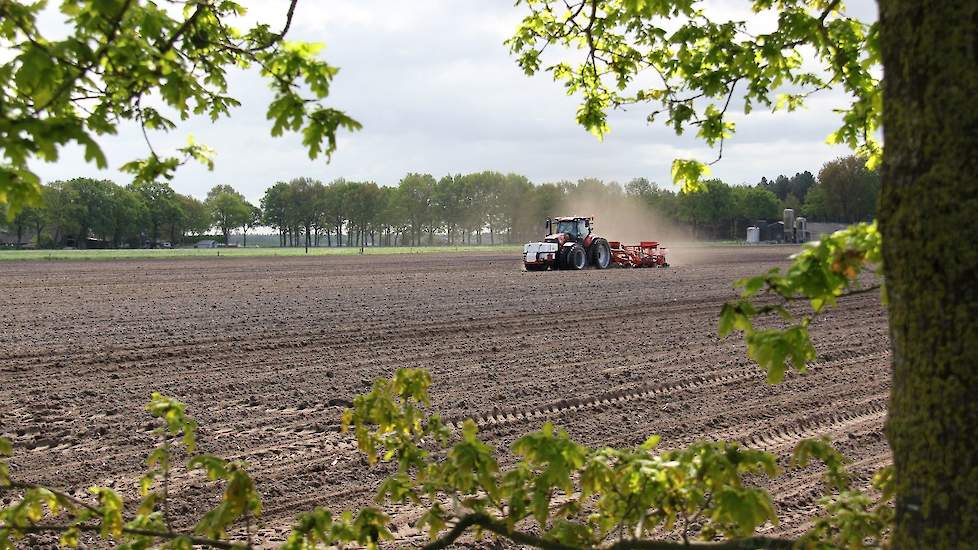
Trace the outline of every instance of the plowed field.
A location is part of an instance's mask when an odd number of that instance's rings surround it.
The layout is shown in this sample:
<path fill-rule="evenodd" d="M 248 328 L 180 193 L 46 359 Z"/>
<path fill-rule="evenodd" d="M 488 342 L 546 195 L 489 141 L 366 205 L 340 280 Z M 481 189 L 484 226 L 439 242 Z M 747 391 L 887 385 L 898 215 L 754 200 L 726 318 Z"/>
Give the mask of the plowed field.
<path fill-rule="evenodd" d="M 787 263 L 790 247 L 729 248 L 675 251 L 672 269 L 526 273 L 512 256 L 435 254 L 357 257 L 265 258 L 75 263 L 13 263 L 0 266 L 0 433 L 15 442 L 12 470 L 23 480 L 57 485 L 82 494 L 90 484 L 106 484 L 131 495 L 154 440 L 143 407 L 153 390 L 181 399 L 201 425 L 200 450 L 249 462 L 265 504 L 261 541 L 276 543 L 296 513 L 322 504 L 339 510 L 368 502 L 385 470 L 368 468 L 348 436 L 337 432 L 340 413 L 354 395 L 367 391 L 373 379 L 391 374 L 397 367 L 423 367 L 432 371 L 434 403 L 450 418 L 476 417 L 485 440 L 500 449 L 549 418 L 588 445 L 632 445 L 657 432 L 669 448 L 703 438 L 733 439 L 787 456 L 797 439 L 824 434 L 833 438 L 853 461 L 861 483 L 890 457 L 882 431 L 889 382 L 886 315 L 874 293 L 851 296 L 817 322 L 813 332 L 820 359 L 807 374 L 770 387 L 757 367 L 748 362 L 741 339 L 715 337 L 719 305 L 736 295 L 731 281 Z M 820 471 L 791 471 L 768 483 L 783 522 L 767 533 L 796 535 L 816 511 Z M 179 474 L 173 481 L 174 511 L 185 514 L 215 501 L 214 489 L 196 475 Z M 397 536 L 414 543 L 413 510 L 396 510 Z"/>

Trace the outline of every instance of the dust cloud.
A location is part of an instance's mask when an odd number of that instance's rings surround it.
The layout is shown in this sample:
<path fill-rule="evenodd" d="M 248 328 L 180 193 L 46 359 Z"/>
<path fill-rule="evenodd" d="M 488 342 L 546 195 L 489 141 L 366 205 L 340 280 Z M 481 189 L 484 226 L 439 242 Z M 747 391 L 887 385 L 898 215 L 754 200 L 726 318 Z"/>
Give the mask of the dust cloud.
<path fill-rule="evenodd" d="M 619 241 L 625 244 L 637 244 L 642 241 L 656 241 L 667 250 L 666 257 L 671 265 L 688 265 L 707 261 L 710 252 L 699 244 L 689 228 L 670 220 L 646 204 L 641 199 L 631 198 L 622 194 L 570 192 L 559 204 L 559 208 L 550 216 L 594 216 L 594 232 L 610 241 Z"/>

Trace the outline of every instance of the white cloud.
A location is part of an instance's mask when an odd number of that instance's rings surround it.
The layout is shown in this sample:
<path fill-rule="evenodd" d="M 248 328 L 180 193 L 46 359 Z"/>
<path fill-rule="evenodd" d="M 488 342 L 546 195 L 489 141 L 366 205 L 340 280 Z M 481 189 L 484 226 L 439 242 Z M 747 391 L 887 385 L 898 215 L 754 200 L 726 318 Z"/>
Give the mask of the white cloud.
<path fill-rule="evenodd" d="M 676 137 L 669 129 L 645 124 L 646 109 L 639 107 L 611 114 L 612 133 L 601 143 L 574 123 L 577 101 L 544 74 L 527 79 L 502 44 L 524 13 L 509 0 L 464 3 L 457 0 L 419 0 L 408 2 L 377 0 L 336 0 L 300 3 L 290 35 L 291 39 L 325 42 L 324 58 L 341 68 L 326 104 L 343 109 L 364 124 L 363 131 L 343 135 L 332 164 L 309 160 L 298 136 L 271 138 L 265 112 L 270 93 L 255 73 L 232 74 L 231 91 L 244 105 L 216 125 L 204 118 L 184 122 L 174 134 L 153 138 L 163 151 L 184 144 L 188 133 L 217 149 L 217 166 L 213 173 L 196 166 L 181 168 L 173 184 L 178 191 L 202 197 L 215 184 L 230 183 L 255 201 L 272 182 L 305 175 L 327 180 L 338 177 L 371 179 L 392 186 L 408 171 L 424 171 L 437 175 L 487 169 L 521 172 L 538 182 L 591 176 L 624 181 L 641 175 L 665 184 L 670 180 L 669 168 L 673 157 L 694 155 L 707 160 L 716 155 L 690 136 Z M 726 144 L 724 160 L 714 167 L 714 174 L 736 184 L 803 170 L 817 171 L 823 162 L 845 151 L 824 145 L 824 139 L 840 122 L 831 109 L 845 104 L 844 95 L 828 93 L 815 97 L 807 111 L 788 114 L 755 114 L 737 119 L 738 134 Z M 67 149 L 59 162 L 34 166 L 46 181 L 82 175 L 99 175 L 124 183 L 128 178 L 112 169 L 102 174 L 83 162 L 78 150 Z M 136 127 L 125 127 L 118 136 L 105 139 L 105 149 L 114 168 L 146 151 Z M 285 0 L 254 2 L 246 22 L 262 21 L 278 29 L 284 22 Z M 727 3 L 710 0 L 724 10 Z"/>

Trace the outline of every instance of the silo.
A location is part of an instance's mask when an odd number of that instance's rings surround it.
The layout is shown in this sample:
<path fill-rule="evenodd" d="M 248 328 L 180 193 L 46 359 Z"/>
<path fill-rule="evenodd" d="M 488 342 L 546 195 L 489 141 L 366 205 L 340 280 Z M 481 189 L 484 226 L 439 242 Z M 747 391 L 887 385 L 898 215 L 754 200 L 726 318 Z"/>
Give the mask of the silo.
<path fill-rule="evenodd" d="M 784 238 L 786 242 L 797 242 L 795 236 L 795 218 L 794 209 L 788 208 L 784 209 L 783 216 L 784 227 L 785 233 Z"/>
<path fill-rule="evenodd" d="M 809 239 L 807 227 L 807 221 L 805 217 L 798 217 L 795 222 L 796 226 L 796 234 L 797 242 L 807 242 Z"/>

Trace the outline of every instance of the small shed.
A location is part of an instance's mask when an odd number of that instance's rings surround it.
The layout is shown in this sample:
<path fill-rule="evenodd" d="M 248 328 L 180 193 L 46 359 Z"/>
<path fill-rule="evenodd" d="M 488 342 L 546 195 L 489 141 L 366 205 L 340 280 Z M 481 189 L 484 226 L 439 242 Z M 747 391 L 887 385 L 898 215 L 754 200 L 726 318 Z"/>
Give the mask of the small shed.
<path fill-rule="evenodd" d="M 785 241 L 785 235 L 784 222 L 779 221 L 765 224 L 759 224 L 759 239 L 763 242 L 776 242 L 780 243 Z"/>

